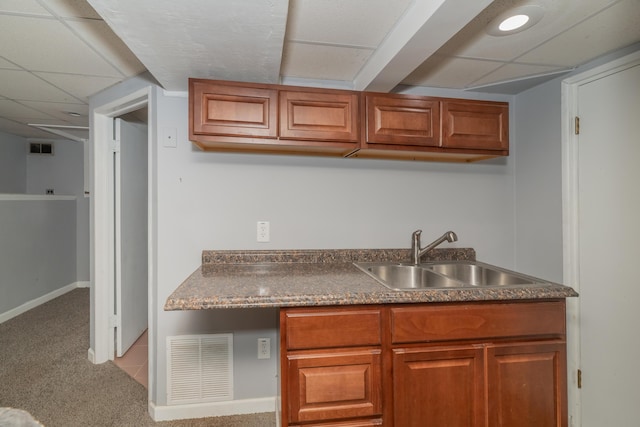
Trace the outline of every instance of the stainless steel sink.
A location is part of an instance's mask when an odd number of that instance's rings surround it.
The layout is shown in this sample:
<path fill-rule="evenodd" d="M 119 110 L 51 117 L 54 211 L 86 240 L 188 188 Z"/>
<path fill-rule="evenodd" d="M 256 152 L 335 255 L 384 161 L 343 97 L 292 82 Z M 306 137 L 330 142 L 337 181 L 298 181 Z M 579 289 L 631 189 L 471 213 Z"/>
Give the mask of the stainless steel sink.
<path fill-rule="evenodd" d="M 413 289 L 436 288 L 459 287 L 461 284 L 457 281 L 436 273 L 430 270 L 418 266 L 394 264 L 378 264 L 365 267 L 364 271 L 381 282 L 383 284 L 393 289 Z"/>
<path fill-rule="evenodd" d="M 547 283 L 535 278 L 487 264 L 475 261 L 447 261 L 449 262 L 426 263 L 417 265 L 396 263 L 354 263 L 354 265 L 367 274 L 389 288 L 397 290 L 412 290 L 442 288 L 502 287 L 507 286 L 542 285 Z"/>
<path fill-rule="evenodd" d="M 478 263 L 459 262 L 453 263 L 450 263 L 425 265 L 425 267 L 430 269 L 435 272 L 460 281 L 470 286 L 500 286 L 523 285 L 531 285 L 539 282 L 535 279 L 521 274 L 502 269 L 496 267 Z"/>

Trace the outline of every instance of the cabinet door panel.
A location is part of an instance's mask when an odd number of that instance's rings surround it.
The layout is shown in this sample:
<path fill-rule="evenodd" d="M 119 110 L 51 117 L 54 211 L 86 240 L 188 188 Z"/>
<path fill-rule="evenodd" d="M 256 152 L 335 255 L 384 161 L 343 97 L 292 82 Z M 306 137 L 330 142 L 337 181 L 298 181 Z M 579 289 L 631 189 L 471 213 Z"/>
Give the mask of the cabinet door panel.
<path fill-rule="evenodd" d="M 487 103 L 470 101 L 460 102 L 442 101 L 442 146 L 446 148 L 476 149 L 489 150 L 508 150 L 508 104 L 500 105 L 493 103 Z"/>
<path fill-rule="evenodd" d="M 190 93 L 193 98 L 190 103 L 192 108 L 192 128 L 194 134 L 208 135 L 239 136 L 271 138 L 277 138 L 277 90 L 264 88 L 234 86 L 202 82 L 195 80 L 190 82 L 192 87 Z"/>
<path fill-rule="evenodd" d="M 280 94 L 280 138 L 285 139 L 320 140 L 348 142 L 357 143 L 359 136 L 359 119 L 358 96 L 352 92 L 336 93 L 325 93 L 290 91 L 282 90 Z"/>
<path fill-rule="evenodd" d="M 366 109 L 367 131 L 366 140 L 367 144 L 391 144 L 405 146 L 428 146 L 437 147 L 440 143 L 440 105 L 438 101 L 424 98 L 420 99 L 414 99 L 406 97 L 399 98 L 395 97 L 375 95 L 366 95 Z"/>
<path fill-rule="evenodd" d="M 483 362 L 483 349 L 470 347 L 448 348 L 431 348 L 397 349 L 393 350 L 393 368 L 394 426 L 411 427 L 436 426 L 459 427 L 481 427 L 484 421 Z"/>
<path fill-rule="evenodd" d="M 567 427 L 566 390 L 566 347 L 564 341 L 529 343 L 494 346 L 489 346 L 487 350 L 489 425 L 497 427 Z"/>
<path fill-rule="evenodd" d="M 290 354 L 287 358 L 289 377 L 288 391 L 289 395 L 289 423 L 382 415 L 381 384 L 381 349 L 362 349 L 362 350 Z"/>

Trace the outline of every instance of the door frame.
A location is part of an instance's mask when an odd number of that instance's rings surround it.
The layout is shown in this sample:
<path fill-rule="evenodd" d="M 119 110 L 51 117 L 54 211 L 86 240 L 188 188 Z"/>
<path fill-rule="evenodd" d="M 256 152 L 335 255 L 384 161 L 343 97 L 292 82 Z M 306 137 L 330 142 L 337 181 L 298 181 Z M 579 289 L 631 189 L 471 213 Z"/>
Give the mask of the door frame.
<path fill-rule="evenodd" d="M 575 133 L 575 119 L 578 115 L 578 92 L 580 86 L 614 73 L 621 71 L 632 66 L 640 61 L 640 50 L 627 55 L 563 80 L 562 85 L 562 168 L 563 244 L 563 282 L 571 285 L 579 294 L 580 290 L 580 257 L 578 172 L 578 137 Z M 579 298 L 567 298 L 567 331 L 568 411 L 571 426 L 581 426 L 581 399 L 580 390 L 577 386 L 577 372 L 581 365 L 580 344 L 580 307 Z"/>
<path fill-rule="evenodd" d="M 149 86 L 95 108 L 92 112 L 91 145 L 92 152 L 91 215 L 91 253 L 90 258 L 92 282 L 92 292 L 91 301 L 93 308 L 93 348 L 89 348 L 89 359 L 94 363 L 103 363 L 114 358 L 115 353 L 113 320 L 115 275 L 114 270 L 115 263 L 114 246 L 114 186 L 113 155 L 111 146 L 113 137 L 113 120 L 117 117 L 145 106 L 148 107 L 147 159 L 148 163 L 148 211 L 147 215 L 148 229 L 148 299 L 148 323 L 150 342 L 154 330 L 151 308 L 155 261 L 152 250 L 155 238 L 153 231 L 152 191 L 154 180 L 152 158 L 152 143 L 155 126 L 153 108 L 153 88 Z M 149 370 L 151 373 L 155 348 L 149 344 Z"/>

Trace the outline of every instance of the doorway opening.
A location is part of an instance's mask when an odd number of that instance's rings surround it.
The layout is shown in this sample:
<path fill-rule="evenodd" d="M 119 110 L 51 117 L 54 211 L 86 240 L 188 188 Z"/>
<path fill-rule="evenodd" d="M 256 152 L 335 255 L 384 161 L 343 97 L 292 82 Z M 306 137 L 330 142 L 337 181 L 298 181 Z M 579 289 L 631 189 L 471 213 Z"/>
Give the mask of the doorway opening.
<path fill-rule="evenodd" d="M 148 325 L 148 125 L 148 109 L 146 105 L 142 108 L 124 114 L 113 119 L 113 148 L 114 252 L 114 301 L 115 329 L 114 334 L 115 364 L 146 387 L 148 375 L 148 337 L 146 333 Z"/>
<path fill-rule="evenodd" d="M 152 189 L 152 120 L 151 104 L 152 87 L 147 87 L 96 108 L 93 112 L 92 140 L 92 216 L 91 273 L 92 277 L 91 314 L 92 318 L 90 360 L 95 363 L 102 363 L 123 355 L 142 335 L 152 341 L 153 326 L 151 313 L 153 260 L 151 254 L 153 235 L 150 187 Z M 153 345 L 147 345 L 145 359 L 153 360 Z M 153 368 L 148 365 L 145 369 L 149 372 Z"/>

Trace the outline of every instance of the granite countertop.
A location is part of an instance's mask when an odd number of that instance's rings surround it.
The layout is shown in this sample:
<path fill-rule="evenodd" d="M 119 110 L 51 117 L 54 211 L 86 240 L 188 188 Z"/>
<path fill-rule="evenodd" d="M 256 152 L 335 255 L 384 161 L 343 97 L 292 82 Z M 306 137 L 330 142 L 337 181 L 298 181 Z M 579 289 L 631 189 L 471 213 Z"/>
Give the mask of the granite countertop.
<path fill-rule="evenodd" d="M 491 288 L 455 288 L 400 291 L 389 289 L 355 267 L 352 262 L 376 262 L 381 261 L 402 262 L 408 260 L 409 249 L 387 249 L 353 250 L 339 250 L 261 251 L 202 251 L 202 265 L 183 282 L 167 299 L 164 309 L 168 311 L 175 310 L 196 310 L 207 309 L 344 305 L 509 300 L 554 299 L 578 296 L 572 288 L 556 284 Z M 475 260 L 475 250 L 467 248 L 459 249 L 436 249 L 428 253 L 424 260 Z"/>

